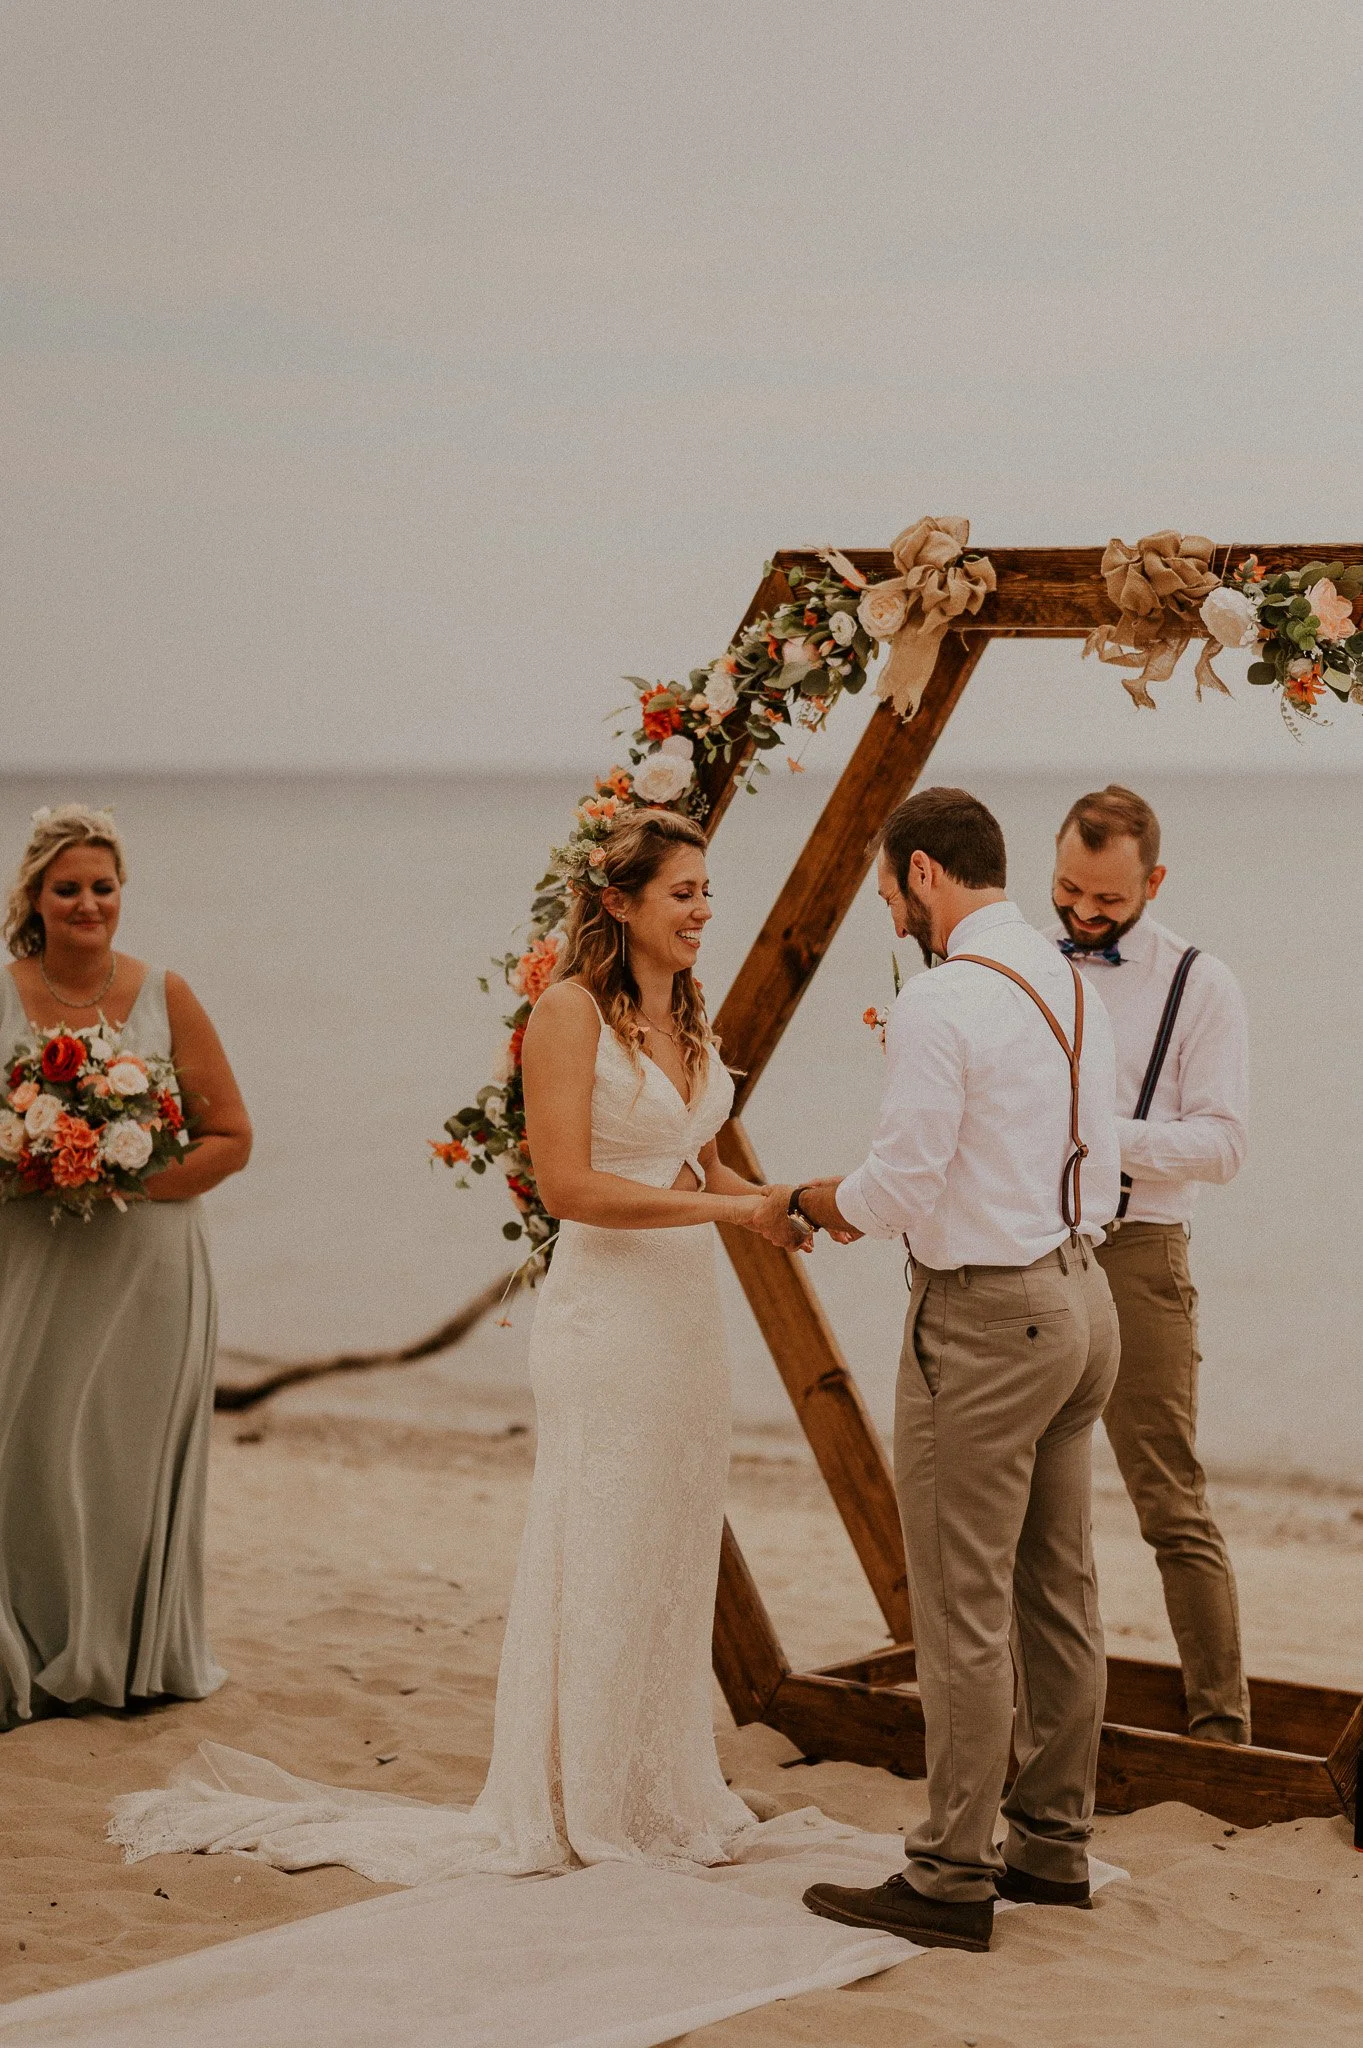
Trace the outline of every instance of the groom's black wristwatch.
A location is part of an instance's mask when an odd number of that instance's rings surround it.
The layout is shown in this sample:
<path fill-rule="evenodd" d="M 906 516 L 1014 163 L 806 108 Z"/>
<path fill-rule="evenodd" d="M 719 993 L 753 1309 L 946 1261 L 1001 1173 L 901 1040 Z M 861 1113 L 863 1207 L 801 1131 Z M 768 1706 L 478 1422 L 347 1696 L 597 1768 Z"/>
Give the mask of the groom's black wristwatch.
<path fill-rule="evenodd" d="M 788 1202 L 788 1215 L 801 1221 L 809 1227 L 811 1231 L 818 1233 L 823 1227 L 808 1215 L 802 1207 L 801 1198 L 806 1191 L 807 1184 L 794 1188 Z"/>

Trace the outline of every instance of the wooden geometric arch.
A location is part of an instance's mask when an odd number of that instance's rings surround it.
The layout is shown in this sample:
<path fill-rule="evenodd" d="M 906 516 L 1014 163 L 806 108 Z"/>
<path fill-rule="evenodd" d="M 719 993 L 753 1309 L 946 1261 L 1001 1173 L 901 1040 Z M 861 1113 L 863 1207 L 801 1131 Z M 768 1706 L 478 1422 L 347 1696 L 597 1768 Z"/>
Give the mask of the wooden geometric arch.
<path fill-rule="evenodd" d="M 914 1777 L 925 1774 L 923 1715 L 915 1681 L 912 1621 L 893 1478 L 881 1444 L 801 1259 L 738 1229 L 720 1233 L 891 1635 L 891 1646 L 820 1672 L 793 1673 L 731 1529 L 725 1524 L 713 1639 L 713 1666 L 736 1722 L 774 1725 L 809 1757 L 858 1761 Z M 998 584 L 979 614 L 946 635 L 916 718 L 907 723 L 879 704 L 715 1019 L 728 1064 L 739 1072 L 733 1118 L 720 1135 L 721 1156 L 750 1179 L 764 1178 L 739 1117 L 867 874 L 871 837 L 918 779 L 988 642 L 998 637 L 1078 638 L 1117 615 L 1106 594 L 1095 549 L 989 549 Z M 1180 1669 L 1136 1659 L 1110 1658 L 1098 1782 L 1098 1805 L 1120 1812 L 1174 1797 L 1241 1826 L 1355 1809 L 1363 1700 L 1331 1688 L 1250 1679 L 1254 1746 L 1209 1744 L 1188 1739 Z M 1270 571 L 1322 560 L 1363 561 L 1363 547 L 1243 545 L 1217 556 L 1237 560 L 1252 551 Z M 744 616 L 743 626 L 790 599 L 786 570 L 818 559 L 796 549 L 779 553 Z M 747 757 L 713 764 L 705 785 L 712 834 L 734 793 Z M 895 573 L 888 550 L 845 550 L 872 581 Z"/>

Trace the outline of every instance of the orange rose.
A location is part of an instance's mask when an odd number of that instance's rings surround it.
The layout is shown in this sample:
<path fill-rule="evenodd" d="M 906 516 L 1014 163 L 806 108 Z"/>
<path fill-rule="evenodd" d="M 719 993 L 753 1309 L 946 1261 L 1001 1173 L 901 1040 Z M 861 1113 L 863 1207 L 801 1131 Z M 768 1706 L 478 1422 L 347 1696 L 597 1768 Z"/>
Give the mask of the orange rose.
<path fill-rule="evenodd" d="M 98 1180 L 100 1176 L 99 1135 L 81 1118 L 64 1114 L 56 1120 L 50 1134 L 52 1153 L 52 1180 L 59 1187 L 74 1189 Z"/>
<path fill-rule="evenodd" d="M 676 706 L 666 685 L 658 685 L 643 694 L 641 701 L 643 731 L 650 739 L 663 740 L 680 731 L 683 723 L 681 712 Z M 656 701 L 662 698 L 669 699 L 667 705 L 658 705 Z"/>
<path fill-rule="evenodd" d="M 511 978 L 511 985 L 533 1005 L 551 982 L 558 956 L 558 941 L 551 936 L 535 942 L 519 960 Z"/>

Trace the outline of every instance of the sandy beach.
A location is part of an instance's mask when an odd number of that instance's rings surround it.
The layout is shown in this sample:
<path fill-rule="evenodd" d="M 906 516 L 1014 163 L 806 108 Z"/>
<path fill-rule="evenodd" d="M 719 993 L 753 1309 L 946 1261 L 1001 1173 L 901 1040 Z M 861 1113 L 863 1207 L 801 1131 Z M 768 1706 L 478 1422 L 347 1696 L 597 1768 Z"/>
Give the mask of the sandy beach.
<path fill-rule="evenodd" d="M 254 1750 L 306 1775 L 460 1804 L 477 1794 L 489 1752 L 497 1658 L 533 1455 L 531 1434 L 514 1419 L 499 1436 L 401 1425 L 297 1407 L 258 1418 L 217 1418 L 210 1530 L 210 1599 L 215 1645 L 232 1676 L 215 1697 L 125 1717 L 95 1712 L 33 1725 L 0 1738 L 0 1999 L 68 1985 L 373 1895 L 374 1886 L 340 1868 L 286 1875 L 242 1857 L 161 1857 L 127 1868 L 102 1832 L 115 1793 L 157 1783 L 205 1737 Z M 1237 1831 L 1179 1804 L 1099 1820 L 1096 1851 L 1132 1873 L 1087 1915 L 1035 1910 L 1005 1916 L 988 1958 L 939 1951 L 849 1989 L 782 2002 L 704 2030 L 714 2043 L 941 2044 L 973 2041 L 986 2048 L 1162 2042 L 1355 2043 L 1363 2026 L 1363 1864 L 1341 1819 Z M 1340 1618 L 1357 1613 L 1363 1507 L 1357 1496 L 1244 1485 L 1217 1489 L 1216 1499 L 1239 1569 L 1253 1671 L 1363 1688 L 1363 1648 Z M 883 1639 L 883 1630 L 814 1469 L 803 1459 L 735 1457 L 730 1513 L 788 1647 L 797 1658 L 829 1662 Z M 763 1728 L 736 1731 L 716 1693 L 722 1756 L 732 1783 L 784 1808 L 810 1804 L 875 1830 L 894 1830 L 920 1810 L 922 1786 L 848 1764 L 801 1765 L 784 1739 Z M 1110 1640 L 1135 1654 L 1171 1655 L 1155 1573 L 1114 1476 L 1100 1470 L 1096 1526 Z"/>

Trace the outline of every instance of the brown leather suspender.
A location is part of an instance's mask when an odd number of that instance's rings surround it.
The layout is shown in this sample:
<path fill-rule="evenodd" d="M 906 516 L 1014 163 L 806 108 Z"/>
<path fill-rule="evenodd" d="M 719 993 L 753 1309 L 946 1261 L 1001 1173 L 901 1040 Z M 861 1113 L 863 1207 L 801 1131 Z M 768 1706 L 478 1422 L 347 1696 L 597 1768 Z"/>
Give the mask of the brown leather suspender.
<path fill-rule="evenodd" d="M 1073 1148 L 1062 1170 L 1060 1200 L 1062 1218 L 1070 1231 L 1076 1231 L 1082 1222 L 1081 1165 L 1088 1151 L 1080 1136 L 1079 1110 L 1080 1100 L 1080 1059 L 1083 1041 L 1084 1001 L 1082 980 L 1072 961 L 1068 962 L 1075 986 L 1075 1016 L 1074 1041 L 1072 1045 L 1054 1014 L 1039 994 L 1025 978 L 999 961 L 984 956 L 957 954 L 948 957 L 944 964 L 963 961 L 981 965 L 1006 977 L 1026 993 L 1041 1012 L 1067 1059 L 1070 1072 L 1070 1140 Z"/>

